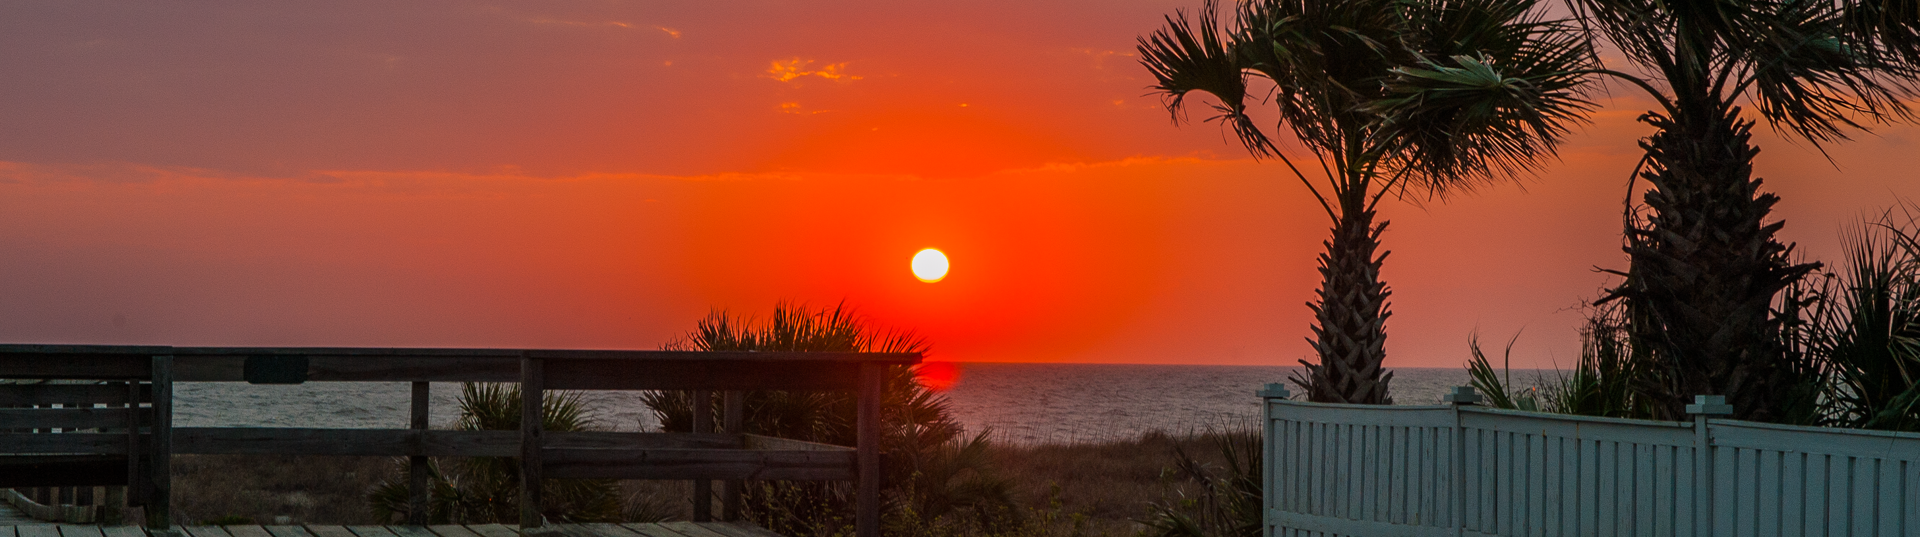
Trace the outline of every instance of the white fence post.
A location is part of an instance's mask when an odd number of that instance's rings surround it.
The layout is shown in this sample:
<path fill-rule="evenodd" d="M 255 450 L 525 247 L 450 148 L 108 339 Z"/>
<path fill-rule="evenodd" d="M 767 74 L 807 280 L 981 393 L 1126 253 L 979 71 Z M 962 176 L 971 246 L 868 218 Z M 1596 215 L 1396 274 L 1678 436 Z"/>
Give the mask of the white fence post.
<path fill-rule="evenodd" d="M 1695 527 L 1698 535 L 1714 535 L 1732 531 L 1731 527 L 1717 528 L 1724 531 L 1716 532 L 1715 507 L 1715 492 L 1714 457 L 1708 421 L 1711 417 L 1730 415 L 1733 408 L 1725 402 L 1725 397 L 1716 395 L 1697 395 L 1694 403 L 1685 406 L 1684 411 L 1693 417 L 1696 437 L 1694 453 L 1695 463 L 1694 471 L 1695 479 L 1693 492 Z"/>
<path fill-rule="evenodd" d="M 1450 477 L 1454 490 L 1451 496 L 1450 509 L 1455 537 L 1463 536 L 1466 525 L 1466 517 L 1464 499 L 1467 492 L 1465 469 L 1465 427 L 1459 408 L 1464 405 L 1475 405 L 1484 400 L 1472 386 L 1459 386 L 1451 388 L 1450 392 L 1443 396 L 1442 400 L 1452 408 L 1454 420 L 1453 456 L 1454 460 L 1451 468 Z"/>
<path fill-rule="evenodd" d="M 1263 400 L 1263 427 L 1264 440 L 1262 450 L 1262 482 L 1269 485 L 1262 490 L 1262 537 L 1274 537 L 1274 526 L 1271 513 L 1277 507 L 1282 492 L 1271 484 L 1281 483 L 1278 462 L 1273 454 L 1282 447 L 1277 445 L 1280 439 L 1274 426 L 1274 418 L 1269 401 L 1289 399 L 1291 394 L 1282 383 L 1270 383 L 1256 394 Z"/>

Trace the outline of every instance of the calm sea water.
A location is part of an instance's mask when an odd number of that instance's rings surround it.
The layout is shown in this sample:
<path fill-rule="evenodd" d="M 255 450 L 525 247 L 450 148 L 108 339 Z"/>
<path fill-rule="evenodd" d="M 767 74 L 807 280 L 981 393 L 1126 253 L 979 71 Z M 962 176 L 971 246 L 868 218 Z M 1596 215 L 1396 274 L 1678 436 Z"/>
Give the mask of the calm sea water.
<path fill-rule="evenodd" d="M 1154 430 L 1177 433 L 1256 424 L 1260 409 L 1255 392 L 1268 382 L 1282 382 L 1298 368 L 1278 367 L 966 363 L 958 365 L 959 379 L 946 394 L 958 419 L 972 431 L 991 428 L 1000 440 L 1021 443 L 1092 441 L 1133 437 Z M 314 383 L 292 386 L 257 386 L 235 383 L 183 383 L 176 389 L 176 424 L 183 426 L 226 426 L 406 428 L 410 388 L 404 383 Z M 1464 369 L 1396 369 L 1391 389 L 1398 404 L 1433 404 L 1449 387 L 1466 383 Z M 630 431 L 651 430 L 658 425 L 633 392 L 585 392 L 600 427 Z M 456 419 L 458 384 L 433 384 L 431 423 L 444 428 Z M 1514 371 L 1514 381 L 1534 379 L 1533 371 Z"/>

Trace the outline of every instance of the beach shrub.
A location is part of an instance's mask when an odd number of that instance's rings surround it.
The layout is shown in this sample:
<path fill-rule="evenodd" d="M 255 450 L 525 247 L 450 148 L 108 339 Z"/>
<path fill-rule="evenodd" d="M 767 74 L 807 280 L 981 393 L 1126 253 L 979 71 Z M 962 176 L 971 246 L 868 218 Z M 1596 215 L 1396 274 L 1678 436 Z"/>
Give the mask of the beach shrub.
<path fill-rule="evenodd" d="M 519 523 L 519 480 L 517 459 L 504 457 L 430 458 L 429 462 L 430 510 L 428 520 L 432 524 Z M 616 480 L 555 479 L 544 482 L 541 512 L 551 520 L 565 522 L 618 522 L 622 515 L 621 495 Z M 520 430 L 521 396 L 518 385 L 464 383 L 459 400 L 460 416 L 455 428 L 462 430 Z M 410 511 L 407 458 L 397 459 L 394 472 L 368 495 L 375 516 L 382 520 L 403 520 Z M 559 432 L 586 431 L 593 420 L 577 392 L 557 391 L 548 393 L 543 402 L 543 422 L 545 430 Z"/>
<path fill-rule="evenodd" d="M 1898 219 L 1888 212 L 1875 221 L 1863 223 L 1842 238 L 1847 264 L 1842 273 L 1829 278 L 1827 284 L 1818 288 L 1804 348 L 1822 364 L 1826 379 L 1821 416 L 1827 425 L 1884 430 L 1920 431 L 1920 230 L 1911 211 Z"/>
<path fill-rule="evenodd" d="M 1224 462 L 1224 467 L 1203 463 L 1178 444 L 1174 445 L 1174 466 L 1165 473 L 1168 479 L 1192 485 L 1187 490 L 1170 486 L 1167 495 L 1151 506 L 1149 516 L 1141 522 L 1150 529 L 1144 534 L 1154 537 L 1260 537 L 1264 525 L 1262 431 L 1250 428 L 1202 435 L 1216 445 Z"/>
<path fill-rule="evenodd" d="M 919 524 L 960 526 L 941 531 L 998 532 L 1018 525 L 1022 516 L 1014 507 L 1010 482 L 993 472 L 987 431 L 968 436 L 951 414 L 946 398 L 917 383 L 913 367 L 892 367 L 885 376 L 881 416 L 884 483 L 882 513 L 891 533 L 932 531 Z M 694 331 L 665 346 L 669 350 L 710 351 L 908 352 L 925 352 L 925 340 L 908 331 L 881 331 L 843 304 L 830 309 L 779 303 L 764 323 L 717 310 L 698 322 Z M 744 432 L 845 446 L 856 445 L 856 397 L 849 391 L 768 390 L 747 392 L 743 398 Z M 775 532 L 787 535 L 831 535 L 850 531 L 854 512 L 854 488 L 851 482 L 750 482 L 743 492 L 743 516 Z M 657 391 L 642 396 L 664 431 L 692 431 L 694 391 Z M 713 423 L 721 423 L 722 393 L 710 392 Z"/>

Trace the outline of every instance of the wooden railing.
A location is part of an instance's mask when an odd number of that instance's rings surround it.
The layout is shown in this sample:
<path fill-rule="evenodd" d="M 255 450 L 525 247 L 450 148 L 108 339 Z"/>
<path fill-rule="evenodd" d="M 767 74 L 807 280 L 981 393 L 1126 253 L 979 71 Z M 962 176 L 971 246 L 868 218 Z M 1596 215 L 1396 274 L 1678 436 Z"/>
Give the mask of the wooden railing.
<path fill-rule="evenodd" d="M 541 481 L 547 478 L 690 479 L 696 482 L 695 521 L 711 519 L 710 480 L 724 480 L 722 517 L 737 516 L 742 480 L 857 480 L 856 535 L 878 537 L 880 404 L 885 368 L 919 363 L 918 353 L 823 353 L 366 348 L 251 348 L 0 345 L 0 379 L 75 379 L 145 381 L 151 387 L 144 425 L 119 434 L 76 432 L 57 434 L 0 432 L 0 465 L 8 455 L 66 453 L 131 455 L 139 474 L 131 478 L 144 492 L 150 528 L 169 528 L 170 454 L 258 454 L 403 456 L 411 458 L 409 524 L 424 524 L 427 511 L 426 456 L 519 457 L 522 530 L 541 527 Z M 412 384 L 411 429 L 338 429 L 231 427 L 174 428 L 171 421 L 171 395 L 174 382 L 240 382 L 263 384 L 345 381 L 406 382 Z M 541 429 L 544 395 L 547 390 L 695 390 L 694 433 L 552 432 Z M 856 446 L 845 447 L 742 434 L 741 391 L 768 390 L 852 390 L 857 392 Z M 520 431 L 455 431 L 427 429 L 429 382 L 516 382 L 523 393 Z M 724 432 L 716 432 L 711 418 L 709 391 L 722 391 Z M 0 428 L 52 428 L 60 426 L 17 423 Z"/>

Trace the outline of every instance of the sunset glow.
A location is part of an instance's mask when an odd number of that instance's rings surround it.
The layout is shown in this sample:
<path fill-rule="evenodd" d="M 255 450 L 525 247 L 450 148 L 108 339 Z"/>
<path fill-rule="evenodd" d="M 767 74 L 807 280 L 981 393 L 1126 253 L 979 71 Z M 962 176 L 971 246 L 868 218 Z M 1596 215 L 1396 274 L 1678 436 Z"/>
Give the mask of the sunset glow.
<path fill-rule="evenodd" d="M 934 249 L 923 249 L 914 256 L 911 263 L 911 270 L 920 281 L 931 283 L 940 281 L 947 275 L 949 268 L 949 262 L 947 258 L 941 251 Z"/>
<path fill-rule="evenodd" d="M 762 315 L 776 302 L 853 305 L 876 324 L 924 335 L 936 360 L 1291 365 L 1309 356 L 1317 259 L 1330 222 L 1281 162 L 1252 160 L 1197 93 L 1176 127 L 1135 54 L 1136 39 L 1200 0 L 913 3 L 856 0 L 616 3 L 563 0 L 526 4 L 14 2 L 0 11 L 0 218 L 0 343 L 660 348 L 714 309 Z M 1522 334 L 1512 349 L 1514 368 L 1569 366 L 1579 359 L 1580 308 L 1618 279 L 1593 269 L 1625 269 L 1620 220 L 1647 125 L 1634 119 L 1657 104 L 1620 89 L 1591 95 L 1602 107 L 1538 176 L 1439 199 L 1381 200 L 1392 297 L 1388 366 L 1459 368 L 1474 330 L 1487 342 Z M 1817 149 L 1755 128 L 1756 174 L 1780 198 L 1781 238 L 1810 260 L 1840 261 L 1838 232 L 1845 223 L 1920 195 L 1920 168 L 1901 163 L 1920 146 L 1920 128 L 1898 125 Z M 1281 141 L 1295 162 L 1314 162 L 1300 145 Z"/>

